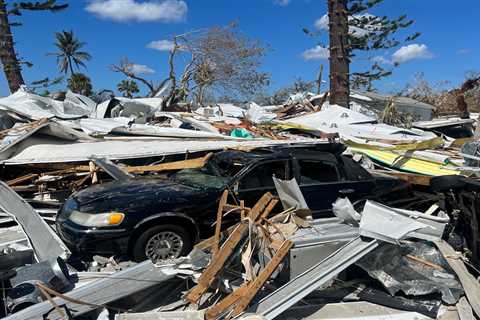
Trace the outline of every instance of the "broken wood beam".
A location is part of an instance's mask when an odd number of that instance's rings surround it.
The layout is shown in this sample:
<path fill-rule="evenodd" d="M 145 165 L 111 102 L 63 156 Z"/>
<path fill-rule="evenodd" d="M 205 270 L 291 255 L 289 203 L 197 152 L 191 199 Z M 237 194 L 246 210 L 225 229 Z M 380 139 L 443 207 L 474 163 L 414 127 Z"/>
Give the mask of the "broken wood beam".
<path fill-rule="evenodd" d="M 408 173 L 392 171 L 384 170 L 372 170 L 370 171 L 375 173 L 375 172 L 384 174 L 396 177 L 406 181 L 414 185 L 430 186 L 431 176 L 422 175 L 418 174 Z"/>
<path fill-rule="evenodd" d="M 266 192 L 254 206 L 251 210 L 248 216 L 252 221 L 256 221 L 261 215 L 267 207 L 267 206 L 274 197 L 270 192 Z"/>
<path fill-rule="evenodd" d="M 203 157 L 192 159 L 165 163 L 154 165 L 138 166 L 134 166 L 122 167 L 123 170 L 129 173 L 134 173 L 155 172 L 170 170 L 191 169 L 199 168 L 203 167 L 208 160 L 213 156 L 213 153 L 210 153 Z"/>
<path fill-rule="evenodd" d="M 211 283 L 223 267 L 225 263 L 241 240 L 243 239 L 247 232 L 248 228 L 248 223 L 244 222 L 240 222 L 224 243 L 218 253 L 211 261 L 198 280 L 198 284 L 186 295 L 185 299 L 192 303 L 196 303 L 207 290 Z"/>
<path fill-rule="evenodd" d="M 238 302 L 239 299 L 247 293 L 248 287 L 248 283 L 245 283 L 237 289 L 232 292 L 219 302 L 208 308 L 205 314 L 205 319 L 208 320 L 215 319 L 233 305 Z"/>
<path fill-rule="evenodd" d="M 289 240 L 285 240 L 279 249 L 266 266 L 260 273 L 256 279 L 250 283 L 249 283 L 247 292 L 240 299 L 239 303 L 235 307 L 232 312 L 227 319 L 230 319 L 237 316 L 244 311 L 250 302 L 262 287 L 285 257 L 293 245 L 293 242 Z"/>
<path fill-rule="evenodd" d="M 216 223 L 214 237 L 214 242 L 212 246 L 212 254 L 213 260 L 218 252 L 221 235 L 221 228 L 222 222 L 223 208 L 225 205 L 227 201 L 228 197 L 228 190 L 224 190 L 224 191 L 220 199 L 220 200 L 217 212 Z"/>
<path fill-rule="evenodd" d="M 36 174 L 28 174 L 8 181 L 6 182 L 8 186 L 14 186 L 23 182 L 31 180 L 36 178 L 40 175 Z"/>

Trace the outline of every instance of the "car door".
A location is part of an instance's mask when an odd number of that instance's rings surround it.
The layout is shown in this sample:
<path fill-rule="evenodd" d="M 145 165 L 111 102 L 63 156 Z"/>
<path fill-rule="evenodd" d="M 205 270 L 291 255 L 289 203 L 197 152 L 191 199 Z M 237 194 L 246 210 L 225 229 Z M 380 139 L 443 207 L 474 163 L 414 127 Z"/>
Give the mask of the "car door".
<path fill-rule="evenodd" d="M 343 178 L 341 182 L 340 195 L 348 197 L 352 203 L 368 198 L 375 199 L 377 191 L 374 177 L 358 163 L 346 156 L 339 156 L 338 161 L 338 166 L 340 173 Z"/>
<path fill-rule="evenodd" d="M 276 191 L 272 176 L 274 176 L 280 179 L 285 180 L 290 179 L 290 161 L 283 159 L 281 160 L 269 160 L 255 164 L 242 173 L 234 188 L 239 199 L 244 200 L 246 206 L 251 207 L 257 202 L 264 193 L 269 192 L 275 194 Z"/>
<path fill-rule="evenodd" d="M 320 158 L 304 157 L 296 157 L 294 162 L 295 166 L 295 173 L 297 181 L 308 206 L 312 211 L 313 217 L 322 217 L 331 215 L 331 210 L 333 202 L 337 199 L 342 187 L 340 183 L 341 179 L 340 173 L 338 169 L 335 157 L 326 155 Z"/>

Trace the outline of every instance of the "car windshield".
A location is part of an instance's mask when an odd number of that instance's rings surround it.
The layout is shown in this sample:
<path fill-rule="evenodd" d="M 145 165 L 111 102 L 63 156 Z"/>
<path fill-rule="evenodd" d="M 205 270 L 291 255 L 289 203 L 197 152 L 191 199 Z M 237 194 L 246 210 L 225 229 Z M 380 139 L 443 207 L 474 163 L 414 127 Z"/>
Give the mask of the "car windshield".
<path fill-rule="evenodd" d="M 170 176 L 170 178 L 180 183 L 192 186 L 210 188 L 224 188 L 230 181 L 250 160 L 240 157 L 232 157 L 231 154 L 225 153 L 219 153 L 210 159 L 203 168 L 189 169 L 184 169 L 177 172 Z"/>

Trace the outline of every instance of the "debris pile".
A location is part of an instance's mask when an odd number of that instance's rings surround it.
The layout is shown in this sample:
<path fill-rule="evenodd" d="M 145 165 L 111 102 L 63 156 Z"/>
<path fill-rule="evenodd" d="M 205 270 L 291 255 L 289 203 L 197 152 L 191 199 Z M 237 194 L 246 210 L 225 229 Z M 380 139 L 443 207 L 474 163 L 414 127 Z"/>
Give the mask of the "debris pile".
<path fill-rule="evenodd" d="M 475 119 L 433 118 L 434 107 L 401 98 L 387 98 L 377 94 L 353 92 L 351 109 L 329 104 L 327 95 L 297 94 L 278 106 L 261 106 L 253 102 L 242 104 L 219 103 L 187 112 L 164 112 L 161 98 L 134 99 L 112 98 L 99 103 L 69 91 L 62 102 L 21 90 L 8 97 L 0 98 L 0 159 L 2 166 L 0 188 L 0 244 L 3 315 L 8 319 L 251 319 L 333 319 L 358 318 L 472 319 L 480 317 L 480 285 L 478 281 L 480 262 L 480 195 L 478 142 L 473 137 Z M 398 121 L 402 112 L 408 121 Z"/>

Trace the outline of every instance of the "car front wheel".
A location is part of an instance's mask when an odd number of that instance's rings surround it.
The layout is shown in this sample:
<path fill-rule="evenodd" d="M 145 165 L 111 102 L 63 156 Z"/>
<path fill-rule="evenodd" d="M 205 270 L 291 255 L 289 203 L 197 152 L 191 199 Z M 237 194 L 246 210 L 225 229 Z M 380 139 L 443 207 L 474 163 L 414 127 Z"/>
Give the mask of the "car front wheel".
<path fill-rule="evenodd" d="M 145 230 L 138 238 L 135 243 L 133 249 L 133 256 L 134 260 L 139 262 L 149 259 L 155 262 L 163 260 L 177 258 L 188 254 L 193 246 L 190 235 L 188 233 L 184 228 L 176 225 L 158 225 Z"/>

